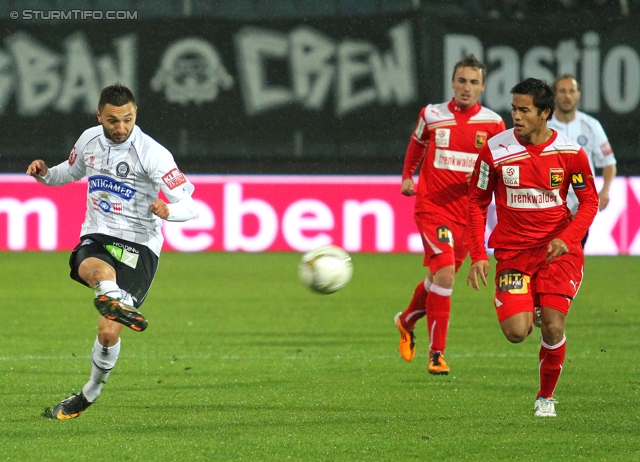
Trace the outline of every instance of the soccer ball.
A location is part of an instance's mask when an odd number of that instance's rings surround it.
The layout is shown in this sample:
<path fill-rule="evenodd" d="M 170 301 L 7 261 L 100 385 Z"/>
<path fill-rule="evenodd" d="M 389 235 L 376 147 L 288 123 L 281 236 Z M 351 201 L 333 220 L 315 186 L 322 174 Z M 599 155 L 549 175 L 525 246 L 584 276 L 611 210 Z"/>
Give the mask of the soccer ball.
<path fill-rule="evenodd" d="M 341 248 L 333 245 L 325 245 L 306 252 L 302 257 L 299 264 L 299 277 L 302 283 L 314 291 L 323 294 L 329 294 L 334 293 L 341 289 L 350 281 L 353 271 L 351 256 Z"/>

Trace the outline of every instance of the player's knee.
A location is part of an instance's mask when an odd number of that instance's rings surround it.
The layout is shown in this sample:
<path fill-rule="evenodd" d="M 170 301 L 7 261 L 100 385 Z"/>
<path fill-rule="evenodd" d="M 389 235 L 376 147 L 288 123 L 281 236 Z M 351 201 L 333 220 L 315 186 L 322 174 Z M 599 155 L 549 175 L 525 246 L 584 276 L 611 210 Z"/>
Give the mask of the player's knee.
<path fill-rule="evenodd" d="M 526 339 L 531 332 L 533 324 L 532 319 L 526 312 L 520 312 L 503 320 L 500 325 L 504 335 L 507 340 L 512 343 L 520 343 Z"/>
<path fill-rule="evenodd" d="M 102 260 L 95 258 L 87 258 L 78 266 L 78 274 L 90 287 L 94 287 L 98 282 L 106 280 L 111 280 L 115 281 L 116 276 L 114 268 Z"/>
<path fill-rule="evenodd" d="M 109 322 L 111 323 L 100 323 L 98 330 L 98 339 L 102 346 L 110 346 L 114 345 L 118 342 L 121 330 L 117 323 Z"/>
<path fill-rule="evenodd" d="M 564 325 L 556 322 L 545 320 L 543 318 L 541 326 L 541 332 L 543 339 L 547 344 L 552 345 L 556 344 L 561 341 L 564 336 Z"/>
<path fill-rule="evenodd" d="M 441 268 L 434 274 L 433 279 L 433 283 L 441 287 L 449 289 L 453 287 L 455 279 L 455 265 L 448 265 Z"/>
<path fill-rule="evenodd" d="M 524 341 L 527 337 L 529 331 L 524 331 L 512 329 L 504 329 L 503 327 L 503 332 L 507 340 L 512 343 L 520 343 Z"/>

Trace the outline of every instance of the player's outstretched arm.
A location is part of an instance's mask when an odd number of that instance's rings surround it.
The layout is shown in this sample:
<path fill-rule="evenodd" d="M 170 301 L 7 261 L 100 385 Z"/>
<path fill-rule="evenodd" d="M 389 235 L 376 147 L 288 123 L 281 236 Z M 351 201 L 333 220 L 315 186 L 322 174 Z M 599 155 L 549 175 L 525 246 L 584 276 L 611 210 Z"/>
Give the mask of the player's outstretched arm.
<path fill-rule="evenodd" d="M 478 275 L 482 281 L 484 286 L 487 286 L 487 278 L 489 267 L 489 261 L 485 260 L 479 260 L 471 265 L 466 281 L 467 287 L 470 282 L 474 290 L 479 290 Z"/>
<path fill-rule="evenodd" d="M 26 173 L 37 179 L 46 175 L 48 171 L 48 168 L 46 164 L 43 160 L 38 159 L 33 161 L 28 167 Z"/>

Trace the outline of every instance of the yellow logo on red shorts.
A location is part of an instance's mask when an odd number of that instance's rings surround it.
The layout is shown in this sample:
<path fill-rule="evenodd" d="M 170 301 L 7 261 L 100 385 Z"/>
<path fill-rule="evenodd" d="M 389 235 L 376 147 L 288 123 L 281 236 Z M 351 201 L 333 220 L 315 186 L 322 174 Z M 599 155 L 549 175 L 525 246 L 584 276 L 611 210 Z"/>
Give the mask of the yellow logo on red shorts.
<path fill-rule="evenodd" d="M 524 275 L 520 272 L 513 270 L 507 270 L 499 274 L 498 281 L 498 290 L 501 292 L 508 292 L 512 294 L 524 294 L 528 293 L 528 288 L 530 280 L 530 276 Z"/>
<path fill-rule="evenodd" d="M 453 246 L 453 237 L 451 231 L 445 226 L 441 226 L 436 229 L 436 230 L 438 241 L 441 242 L 448 243 L 452 248 Z"/>

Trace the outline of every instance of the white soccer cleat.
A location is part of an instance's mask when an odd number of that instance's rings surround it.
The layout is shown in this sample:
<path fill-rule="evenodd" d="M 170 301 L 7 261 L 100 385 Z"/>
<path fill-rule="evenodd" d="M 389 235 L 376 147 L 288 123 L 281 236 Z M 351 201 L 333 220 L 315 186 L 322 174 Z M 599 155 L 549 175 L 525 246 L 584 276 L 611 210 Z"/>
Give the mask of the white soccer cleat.
<path fill-rule="evenodd" d="M 556 417 L 555 404 L 557 401 L 552 398 L 543 398 L 541 397 L 536 400 L 534 404 L 534 415 L 538 417 Z"/>

